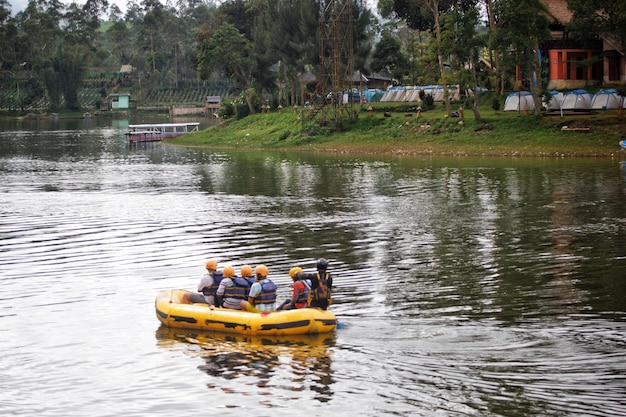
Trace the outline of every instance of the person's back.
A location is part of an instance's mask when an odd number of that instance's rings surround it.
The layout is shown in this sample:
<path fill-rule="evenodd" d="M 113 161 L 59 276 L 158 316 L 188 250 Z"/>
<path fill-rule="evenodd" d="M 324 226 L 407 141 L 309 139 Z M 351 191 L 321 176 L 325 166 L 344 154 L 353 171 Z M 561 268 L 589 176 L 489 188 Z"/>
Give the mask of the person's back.
<path fill-rule="evenodd" d="M 223 277 L 222 272 L 216 270 L 214 271 L 210 271 L 203 277 L 198 285 L 198 292 L 203 294 L 206 303 L 212 305 L 216 305 L 215 295 L 218 288 Z"/>
<path fill-rule="evenodd" d="M 238 310 L 241 308 L 240 303 L 247 298 L 250 286 L 249 282 L 243 278 L 236 277 L 234 268 L 229 265 L 223 269 L 224 277 L 216 293 L 218 297 L 221 301 L 221 305 L 225 308 Z"/>
<path fill-rule="evenodd" d="M 328 264 L 327 260 L 322 258 L 317 261 L 317 274 L 309 274 L 305 277 L 311 279 L 311 294 L 309 307 L 317 307 L 326 310 L 332 302 L 332 278 L 330 274 L 327 270 Z"/>
<path fill-rule="evenodd" d="M 255 270 L 256 274 L 256 282 L 251 286 L 247 301 L 243 301 L 241 304 L 242 309 L 254 312 L 267 312 L 276 310 L 276 293 L 277 285 L 267 278 L 268 270 L 265 265 L 258 265 Z"/>
<path fill-rule="evenodd" d="M 211 259 L 205 263 L 206 274 L 201 279 L 198 285 L 197 290 L 199 294 L 186 294 L 183 298 L 183 303 L 205 303 L 212 306 L 216 304 L 215 295 L 223 276 L 221 272 L 217 271 L 217 260 Z"/>
<path fill-rule="evenodd" d="M 301 267 L 294 267 L 290 269 L 289 274 L 293 281 L 293 286 L 292 297 L 281 304 L 278 308 L 278 310 L 286 310 L 304 308 L 308 306 L 310 295 L 311 285 L 310 280 L 304 278 L 304 274 Z"/>

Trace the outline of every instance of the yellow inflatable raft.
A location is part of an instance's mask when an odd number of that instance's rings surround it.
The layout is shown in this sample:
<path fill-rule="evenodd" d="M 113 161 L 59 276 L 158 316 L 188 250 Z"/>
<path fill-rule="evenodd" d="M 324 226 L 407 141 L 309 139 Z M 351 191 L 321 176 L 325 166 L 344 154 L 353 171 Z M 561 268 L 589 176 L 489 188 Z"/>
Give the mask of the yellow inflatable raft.
<path fill-rule="evenodd" d="M 164 325 L 171 327 L 244 334 L 289 335 L 325 333 L 333 331 L 337 324 L 337 319 L 332 312 L 315 308 L 309 308 L 263 313 L 258 313 L 220 308 L 211 308 L 205 304 L 185 304 L 181 302 L 184 294 L 190 292 L 183 290 L 169 290 L 160 292 L 157 296 L 155 302 L 156 316 Z"/>

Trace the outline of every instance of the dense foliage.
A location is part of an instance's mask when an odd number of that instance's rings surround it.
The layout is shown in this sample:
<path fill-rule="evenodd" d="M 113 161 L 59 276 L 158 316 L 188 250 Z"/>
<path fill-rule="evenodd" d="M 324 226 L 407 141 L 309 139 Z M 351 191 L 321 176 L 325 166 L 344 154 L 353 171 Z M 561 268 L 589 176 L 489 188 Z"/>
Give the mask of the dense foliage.
<path fill-rule="evenodd" d="M 91 103 L 109 94 L 132 91 L 134 99 L 144 102 L 156 92 L 190 89 L 237 97 L 248 105 L 247 113 L 255 113 L 263 103 L 288 105 L 303 102 L 312 95 L 321 94 L 319 85 L 304 80 L 303 73 L 321 74 L 324 56 L 337 61 L 349 61 L 355 71 L 383 73 L 401 84 L 455 83 L 470 91 L 478 86 L 501 91 L 514 88 L 515 68 L 520 68 L 535 96 L 540 95 L 537 52 L 541 43 L 549 38 L 548 24 L 541 0 L 379 0 L 377 8 L 383 18 L 380 22 L 365 0 L 180 0 L 164 3 L 159 0 L 129 0 L 125 14 L 106 0 L 87 0 L 84 5 L 63 3 L 59 0 L 31 0 L 24 10 L 13 12 L 8 0 L 0 0 L 0 109 L 24 110 L 44 105 L 48 110 L 78 109 L 86 103 L 80 100 L 88 95 Z M 624 0 L 569 0 L 575 17 L 568 29 L 570 36 L 581 41 L 607 34 L 619 45 L 626 46 L 626 12 Z M 343 50 L 335 51 L 322 39 L 329 26 L 339 24 L 351 48 L 349 56 Z M 350 22 L 333 21 L 332 11 L 350 5 Z M 122 66 L 132 66 L 132 74 L 120 72 Z M 445 97 L 447 112 L 451 112 L 449 100 Z"/>

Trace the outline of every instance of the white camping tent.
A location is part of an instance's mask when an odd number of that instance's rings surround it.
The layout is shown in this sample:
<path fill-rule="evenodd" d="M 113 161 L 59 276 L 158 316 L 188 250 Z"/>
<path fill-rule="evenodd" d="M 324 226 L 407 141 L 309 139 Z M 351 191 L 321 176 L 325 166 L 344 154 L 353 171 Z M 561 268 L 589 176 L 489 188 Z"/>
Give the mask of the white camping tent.
<path fill-rule="evenodd" d="M 505 100 L 504 111 L 529 111 L 534 110 L 534 101 L 532 96 L 530 92 L 526 91 L 521 91 L 509 94 Z"/>
<path fill-rule="evenodd" d="M 593 96 L 585 90 L 580 89 L 567 92 L 564 96 L 561 106 L 563 110 L 568 110 L 585 111 L 591 109 L 591 103 Z"/>
<path fill-rule="evenodd" d="M 391 98 L 394 93 L 396 89 L 396 87 L 388 87 L 388 88 L 384 93 L 381 99 L 379 100 L 382 102 L 386 102 L 391 101 Z"/>
<path fill-rule="evenodd" d="M 547 109 L 549 111 L 555 111 L 560 109 L 561 103 L 563 101 L 564 95 L 563 93 L 556 90 L 552 90 L 551 92 L 550 90 L 551 97 L 552 96 L 548 104 L 543 103 L 543 107 Z"/>
<path fill-rule="evenodd" d="M 610 89 L 606 90 L 600 90 L 593 96 L 591 104 L 591 108 L 596 110 L 600 110 L 615 109 L 619 108 L 621 104 L 621 98 L 614 89 Z"/>

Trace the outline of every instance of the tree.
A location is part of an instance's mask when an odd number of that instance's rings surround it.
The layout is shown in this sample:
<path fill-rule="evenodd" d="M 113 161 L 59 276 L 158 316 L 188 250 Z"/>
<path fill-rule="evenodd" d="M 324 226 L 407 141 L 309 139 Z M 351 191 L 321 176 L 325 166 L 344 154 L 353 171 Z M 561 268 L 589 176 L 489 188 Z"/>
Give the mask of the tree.
<path fill-rule="evenodd" d="M 440 18 L 442 13 L 456 5 L 462 8 L 465 3 L 473 4 L 473 0 L 380 0 L 379 4 L 386 13 L 390 14 L 392 13 L 406 21 L 408 25 L 414 29 L 423 29 L 428 28 L 434 36 L 431 42 L 431 46 L 435 52 L 437 59 L 441 83 L 445 86 L 447 84 L 445 68 L 445 59 L 444 52 L 441 47 L 442 38 Z M 448 115 L 452 113 L 448 90 L 444 88 L 444 101 Z"/>
<path fill-rule="evenodd" d="M 371 53 L 374 34 L 372 29 L 377 21 L 371 10 L 367 6 L 363 0 L 354 0 L 352 5 L 353 17 L 353 29 L 354 65 L 356 69 L 361 70 L 365 69 L 365 65 L 369 58 Z"/>
<path fill-rule="evenodd" d="M 162 68 L 162 52 L 165 46 L 165 42 L 162 31 L 165 19 L 165 11 L 163 5 L 157 0 L 142 0 L 142 6 L 145 13 L 142 19 L 138 22 L 139 30 L 139 35 L 137 39 L 141 42 L 141 48 L 148 52 L 146 58 L 149 65 L 153 73 Z"/>
<path fill-rule="evenodd" d="M 7 0 L 0 0 L 0 71 L 10 70 L 16 63 L 15 58 L 15 51 L 14 47 L 17 41 L 17 27 L 14 20 L 11 17 L 11 7 Z"/>
<path fill-rule="evenodd" d="M 401 51 L 401 45 L 397 38 L 387 31 L 382 33 L 380 41 L 376 44 L 370 65 L 371 69 L 376 72 L 384 72 L 391 75 L 395 79 L 402 79 L 403 75 L 407 73 L 408 62 L 406 57 Z"/>
<path fill-rule="evenodd" d="M 442 39 L 441 48 L 450 58 L 451 77 L 459 86 L 459 90 L 461 94 L 466 91 L 472 91 L 472 109 L 476 119 L 480 119 L 480 114 L 478 106 L 478 88 L 479 84 L 477 70 L 479 59 L 479 54 L 486 43 L 485 37 L 478 35 L 476 28 L 479 22 L 479 12 L 476 7 L 455 7 L 442 15 L 442 29 L 441 33 Z"/>
<path fill-rule="evenodd" d="M 539 58 L 539 46 L 541 42 L 550 38 L 551 34 L 549 30 L 545 7 L 540 0 L 499 0 L 496 9 L 497 28 L 491 34 L 491 46 L 503 54 L 512 53 L 516 63 L 523 75 L 527 73 L 529 86 L 535 105 L 534 114 L 538 116 L 541 110 L 541 64 Z"/>
<path fill-rule="evenodd" d="M 626 51 L 626 2 L 622 0 L 568 0 L 568 6 L 573 12 L 573 17 L 567 28 L 574 38 L 584 42 L 602 36 L 607 37 L 615 41 L 620 46 L 622 51 Z"/>
<path fill-rule="evenodd" d="M 197 70 L 202 80 L 208 79 L 214 71 L 220 71 L 237 83 L 245 97 L 250 113 L 255 113 L 254 105 L 252 100 L 254 93 L 250 88 L 254 84 L 252 75 L 256 66 L 256 61 L 253 55 L 253 48 L 251 42 L 232 24 L 224 23 L 208 38 L 203 39 L 197 53 Z"/>

